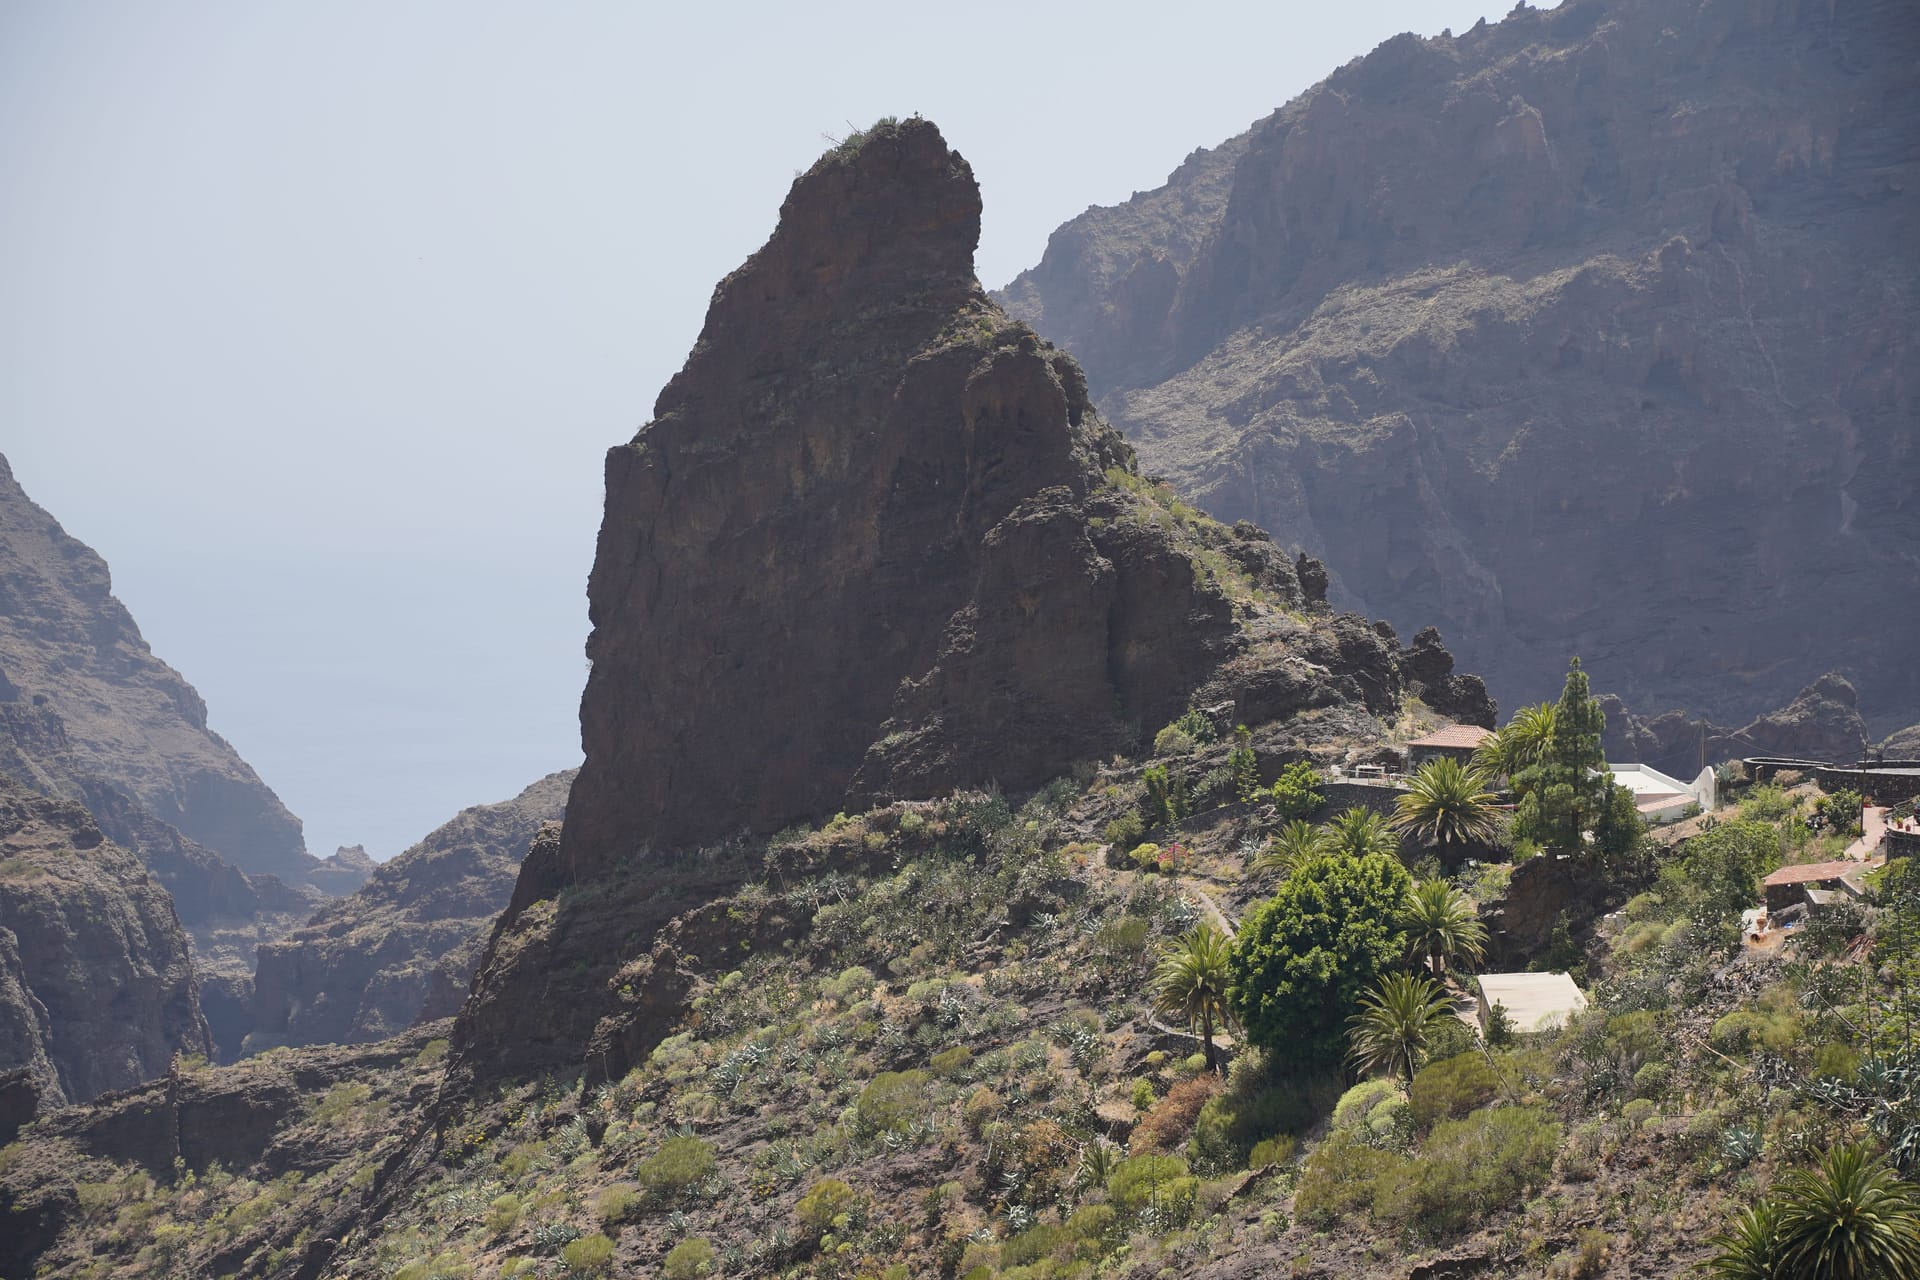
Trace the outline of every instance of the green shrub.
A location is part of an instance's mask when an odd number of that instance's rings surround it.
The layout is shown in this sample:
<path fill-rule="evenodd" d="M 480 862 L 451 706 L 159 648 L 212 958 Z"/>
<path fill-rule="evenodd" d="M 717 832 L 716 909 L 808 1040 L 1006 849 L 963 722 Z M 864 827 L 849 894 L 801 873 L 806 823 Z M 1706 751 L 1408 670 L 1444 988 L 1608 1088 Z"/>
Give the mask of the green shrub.
<path fill-rule="evenodd" d="M 606 1223 L 618 1223 L 633 1215 L 640 1203 L 640 1194 L 631 1188 L 617 1185 L 600 1192 L 594 1203 L 594 1213 L 599 1220 Z"/>
<path fill-rule="evenodd" d="M 1198 1179 L 1190 1175 L 1188 1163 L 1180 1157 L 1146 1154 L 1129 1157 L 1121 1162 L 1109 1179 L 1107 1186 L 1109 1200 L 1120 1210 L 1136 1214 L 1150 1207 L 1173 1211 L 1173 1218 L 1180 1218 L 1182 1209 L 1190 1209 L 1198 1188 Z"/>
<path fill-rule="evenodd" d="M 1177 724 L 1170 724 L 1156 734 L 1153 745 L 1154 755 L 1164 757 L 1183 756 L 1191 753 L 1198 745 L 1192 737 L 1180 729 Z"/>
<path fill-rule="evenodd" d="M 943 1079 L 951 1079 L 966 1071 L 972 1060 L 972 1050 L 964 1045 L 955 1047 L 933 1055 L 929 1062 L 929 1070 L 935 1075 Z"/>
<path fill-rule="evenodd" d="M 1438 1121 L 1458 1118 L 1491 1102 L 1499 1091 L 1500 1079 L 1493 1066 L 1481 1052 L 1474 1051 L 1430 1063 L 1417 1072 L 1411 1085 L 1410 1100 L 1414 1124 L 1422 1132 L 1429 1131 Z"/>
<path fill-rule="evenodd" d="M 1763 1049 L 1779 1052 L 1791 1047 L 1800 1038 L 1801 1028 L 1798 1020 L 1785 1013 L 1772 1013 L 1759 1010 L 1739 1010 L 1724 1016 L 1715 1023 L 1709 1034 L 1710 1043 L 1723 1053 L 1740 1054 L 1756 1049 Z"/>
<path fill-rule="evenodd" d="M 1143 1077 L 1135 1081 L 1131 1088 L 1129 1099 L 1132 1105 L 1138 1112 L 1145 1113 L 1152 1108 L 1156 1100 L 1156 1092 L 1151 1081 Z"/>
<path fill-rule="evenodd" d="M 677 1135 L 668 1138 L 654 1154 L 641 1161 L 634 1169 L 635 1179 L 651 1193 L 661 1196 L 677 1195 L 710 1178 L 717 1168 L 717 1162 L 712 1145 L 692 1135 Z"/>
<path fill-rule="evenodd" d="M 875 984 L 875 975 L 866 967 L 854 966 L 843 970 L 834 978 L 827 981 L 823 987 L 823 995 L 839 1004 L 848 1005 L 867 999 Z"/>
<path fill-rule="evenodd" d="M 517 1195 L 507 1194 L 498 1197 L 491 1201 L 484 1222 L 485 1229 L 493 1236 L 503 1236 L 511 1232 L 519 1223 L 523 1210 L 522 1202 Z"/>
<path fill-rule="evenodd" d="M 1258 1169 L 1270 1165 L 1286 1166 L 1292 1162 L 1297 1149 L 1297 1141 L 1292 1135 L 1282 1134 L 1261 1141 L 1252 1146 L 1247 1162 L 1248 1169 Z"/>
<path fill-rule="evenodd" d="M 977 1136 L 981 1133 L 985 1126 L 999 1116 L 1004 1108 L 1003 1100 L 990 1088 L 981 1085 L 969 1096 L 962 1110 L 962 1120 L 969 1131 Z"/>
<path fill-rule="evenodd" d="M 1352 1131 L 1336 1131 L 1310 1154 L 1301 1173 L 1294 1199 L 1295 1213 L 1307 1223 L 1324 1229 L 1333 1225 L 1339 1218 L 1369 1208 L 1375 1199 L 1377 1181 L 1404 1161 L 1400 1156 L 1368 1146 Z"/>
<path fill-rule="evenodd" d="M 834 1228 L 837 1219 L 851 1210 L 857 1199 L 856 1193 L 846 1182 L 832 1178 L 818 1180 L 796 1203 L 795 1213 L 803 1225 L 816 1236 Z"/>
<path fill-rule="evenodd" d="M 1536 1107 L 1500 1107 L 1437 1123 L 1415 1159 L 1400 1161 L 1382 1176 L 1375 1200 L 1375 1214 L 1404 1228 L 1415 1227 L 1434 1236 L 1447 1236 L 1472 1227 L 1494 1212 L 1517 1203 L 1528 1187 L 1541 1185 L 1549 1173 L 1561 1139 L 1561 1128 Z"/>
<path fill-rule="evenodd" d="M 665 1280 L 695 1280 L 710 1273 L 713 1269 L 716 1252 L 710 1242 L 703 1238 L 695 1237 L 681 1241 L 668 1252 L 664 1260 L 662 1274 Z"/>
<path fill-rule="evenodd" d="M 924 1114 L 927 1104 L 927 1091 L 930 1078 L 928 1071 L 916 1070 L 879 1073 L 861 1092 L 855 1106 L 857 1128 L 866 1135 L 905 1130 L 912 1121 Z"/>
<path fill-rule="evenodd" d="M 1190 803 L 1187 780 L 1182 775 L 1156 764 L 1144 770 L 1142 775 L 1146 790 L 1142 817 L 1149 828 L 1177 821 L 1188 815 Z"/>
<path fill-rule="evenodd" d="M 561 1249 L 561 1259 L 569 1274 L 590 1275 L 604 1274 L 611 1262 L 614 1251 L 614 1242 L 606 1236 L 596 1232 L 582 1237 L 567 1244 Z"/>
<path fill-rule="evenodd" d="M 1104 839 L 1117 851 L 1123 854 L 1139 843 L 1144 832 L 1145 825 L 1138 813 L 1130 812 L 1106 824 Z"/>

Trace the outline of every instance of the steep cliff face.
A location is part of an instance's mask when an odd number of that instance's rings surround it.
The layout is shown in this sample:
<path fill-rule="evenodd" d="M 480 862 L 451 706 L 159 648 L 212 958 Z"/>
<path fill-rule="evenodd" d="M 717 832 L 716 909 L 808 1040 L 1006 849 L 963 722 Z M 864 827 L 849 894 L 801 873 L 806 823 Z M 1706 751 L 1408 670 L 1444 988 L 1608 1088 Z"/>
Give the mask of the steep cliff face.
<path fill-rule="evenodd" d="M 507 802 L 470 807 L 392 860 L 378 866 L 361 889 L 329 904 L 286 938 L 260 946 L 253 995 L 249 1051 L 281 1044 L 366 1043 L 394 1035 L 420 1022 L 452 1015 L 465 995 L 486 934 L 510 897 L 523 858 L 542 825 L 562 819 L 575 770 L 549 774 Z"/>
<path fill-rule="evenodd" d="M 107 564 L 28 498 L 0 457 L 0 754 L 8 772 L 34 789 L 84 800 L 64 778 L 95 777 L 125 793 L 141 808 L 246 871 L 269 872 L 294 882 L 305 878 L 316 862 L 305 850 L 300 824 L 224 740 L 207 728 L 205 703 L 183 677 L 152 655 L 130 615 L 112 594 Z"/>
<path fill-rule="evenodd" d="M 1458 36 L 1390 40 L 1217 151 L 1190 160 L 1165 188 L 1063 226 L 1040 265 L 1007 288 L 1007 307 L 1081 356 L 1104 412 L 1134 440 L 1143 460 L 1223 519 L 1250 518 L 1324 558 L 1338 599 L 1410 627 L 1433 619 L 1504 699 L 1548 698 L 1571 651 L 1635 706 L 1693 706 L 1729 723 L 1784 702 L 1818 671 L 1845 670 L 1888 729 L 1920 714 L 1920 680 L 1907 639 L 1920 619 L 1920 450 L 1912 429 L 1918 384 L 1915 182 L 1920 178 L 1920 23 L 1890 0 L 1724 4 L 1702 0 L 1572 0 L 1549 12 L 1527 8 Z"/>
<path fill-rule="evenodd" d="M 174 1052 L 211 1053 L 211 1037 L 199 1007 L 187 940 L 169 897 L 132 854 L 108 842 L 84 807 L 0 782 L 0 1071 L 25 1066 L 37 1076 L 42 1102 L 83 1101 L 164 1073 Z"/>
<path fill-rule="evenodd" d="M 578 1053 L 608 999 L 609 973 L 672 914 L 739 877 L 724 857 L 696 858 L 692 847 L 823 818 L 841 808 L 989 783 L 1017 792 L 1141 741 L 1203 694 L 1253 720 L 1343 703 L 1390 716 L 1411 685 L 1396 641 L 1357 618 L 1334 619 L 1317 598 L 1317 565 L 1289 560 L 1257 529 L 1216 524 L 1138 475 L 1126 444 L 1093 412 L 1078 365 L 991 304 L 972 275 L 981 204 L 971 171 L 929 122 L 884 123 L 827 156 L 794 183 L 770 241 L 717 289 L 699 342 L 635 440 L 608 453 L 606 511 L 590 585 L 592 671 L 581 706 L 584 759 L 559 837 L 535 843 L 456 1037 L 466 1062 L 521 1064 Z M 1424 653 L 1407 659 L 1444 689 L 1485 693 Z"/>

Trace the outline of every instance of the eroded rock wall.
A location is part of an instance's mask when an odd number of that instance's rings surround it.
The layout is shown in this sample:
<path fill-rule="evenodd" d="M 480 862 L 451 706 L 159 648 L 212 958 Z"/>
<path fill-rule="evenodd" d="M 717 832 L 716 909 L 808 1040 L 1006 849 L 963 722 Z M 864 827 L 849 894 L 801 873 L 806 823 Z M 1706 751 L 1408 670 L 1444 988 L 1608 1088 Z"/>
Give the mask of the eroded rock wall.
<path fill-rule="evenodd" d="M 1193 157 L 1162 189 L 1072 220 L 1004 296 L 1009 308 L 1082 358 L 1103 411 L 1140 449 L 1142 460 L 1223 519 L 1250 518 L 1326 560 L 1336 601 L 1411 629 L 1433 620 L 1508 704 L 1551 698 L 1571 653 L 1634 706 L 1687 706 L 1737 725 L 1833 668 L 1849 675 L 1882 732 L 1920 716 L 1920 678 L 1909 638 L 1920 624 L 1920 451 L 1916 437 L 1920 128 L 1920 25 L 1899 1 L 1572 0 L 1447 37 L 1395 37 L 1219 149 Z"/>

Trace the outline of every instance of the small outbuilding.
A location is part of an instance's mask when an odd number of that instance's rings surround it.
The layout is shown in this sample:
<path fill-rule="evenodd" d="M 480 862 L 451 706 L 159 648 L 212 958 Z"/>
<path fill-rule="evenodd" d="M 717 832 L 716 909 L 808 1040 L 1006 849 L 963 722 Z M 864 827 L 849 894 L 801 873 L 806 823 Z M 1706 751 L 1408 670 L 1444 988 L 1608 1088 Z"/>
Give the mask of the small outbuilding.
<path fill-rule="evenodd" d="M 1569 974 L 1562 972 L 1519 972 L 1481 975 L 1479 979 L 1478 1013 L 1483 1030 L 1488 1027 L 1494 1003 L 1503 1006 L 1515 1030 L 1523 1032 L 1545 1031 L 1559 1027 L 1586 1008 L 1587 1000 Z"/>
<path fill-rule="evenodd" d="M 1854 876 L 1871 868 L 1869 864 L 1852 860 L 1839 860 L 1781 867 L 1767 876 L 1762 883 L 1768 909 L 1776 914 L 1795 904 L 1810 902 L 1810 891 L 1839 891 L 1856 896 L 1858 889 Z"/>
<path fill-rule="evenodd" d="M 1430 734 L 1407 742 L 1409 771 L 1416 771 L 1427 762 L 1440 757 L 1451 757 L 1463 764 L 1468 763 L 1479 746 L 1493 734 L 1491 730 L 1476 725 L 1450 724 Z"/>

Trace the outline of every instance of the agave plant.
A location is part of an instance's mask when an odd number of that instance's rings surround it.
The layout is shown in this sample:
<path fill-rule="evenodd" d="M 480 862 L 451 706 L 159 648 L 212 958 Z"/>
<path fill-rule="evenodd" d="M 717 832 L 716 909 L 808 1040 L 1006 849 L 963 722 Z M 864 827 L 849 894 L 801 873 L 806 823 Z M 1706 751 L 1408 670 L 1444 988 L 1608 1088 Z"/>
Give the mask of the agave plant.
<path fill-rule="evenodd" d="M 1476 768 L 1466 767 L 1450 757 L 1441 757 L 1425 763 L 1409 781 L 1408 790 L 1399 796 L 1393 827 L 1423 842 L 1449 847 L 1487 840 L 1496 833 L 1498 822 L 1487 775 Z"/>
<path fill-rule="evenodd" d="M 1410 1082 L 1434 1031 L 1452 1014 L 1448 1000 L 1437 984 L 1422 977 L 1398 973 L 1385 976 L 1374 990 L 1362 998 L 1360 1010 L 1349 1019 L 1350 1061 L 1361 1072 L 1381 1070 Z"/>
<path fill-rule="evenodd" d="M 1229 963 L 1232 951 L 1231 940 L 1212 924 L 1203 922 L 1183 935 L 1161 960 L 1152 983 L 1156 1005 L 1162 1012 L 1177 1015 L 1201 1030 L 1207 1067 L 1211 1070 L 1216 1066 L 1216 1050 L 1213 1039 L 1216 1025 L 1229 1022 L 1232 1016 L 1228 1005 Z"/>
<path fill-rule="evenodd" d="M 1488 934 L 1471 902 L 1460 892 L 1441 880 L 1430 880 L 1416 884 L 1409 894 L 1403 911 L 1402 922 L 1408 933 L 1408 953 L 1410 958 L 1420 960 L 1433 974 L 1443 973 L 1453 959 L 1476 965 L 1484 956 Z"/>

